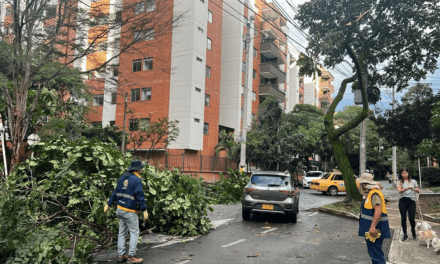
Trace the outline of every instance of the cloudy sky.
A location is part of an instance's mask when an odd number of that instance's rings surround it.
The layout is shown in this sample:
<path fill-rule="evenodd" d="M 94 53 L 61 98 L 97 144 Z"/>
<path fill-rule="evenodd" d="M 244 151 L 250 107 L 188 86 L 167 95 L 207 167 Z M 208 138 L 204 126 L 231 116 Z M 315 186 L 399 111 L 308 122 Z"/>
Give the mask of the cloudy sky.
<path fill-rule="evenodd" d="M 351 73 L 351 68 L 345 63 L 334 69 L 329 69 L 335 78 L 333 85 L 335 88 L 335 94 L 336 94 L 343 79 Z M 290 31 L 290 36 L 295 40 L 294 42 L 291 38 L 290 43 L 300 51 L 304 51 L 304 47 L 308 46 L 305 38 L 292 24 L 288 23 Z M 391 107 L 390 103 L 392 100 L 392 89 L 381 89 L 381 100 L 375 105 L 370 106 L 370 109 L 374 110 L 379 109 L 390 109 Z M 298 9 L 298 5 L 308 1 L 309 0 L 276 0 L 284 9 L 285 12 L 293 19 L 296 13 L 293 8 Z M 430 74 L 426 80 L 420 81 L 423 83 L 430 83 L 435 93 L 440 92 L 440 70 L 437 70 L 434 74 Z M 348 86 L 344 95 L 344 99 L 340 102 L 336 110 L 340 111 L 347 105 L 354 105 L 352 91 Z M 396 94 L 396 101 L 406 92 L 404 91 Z M 439 61 L 439 68 L 440 66 L 440 59 Z M 416 84 L 414 82 L 410 84 Z"/>

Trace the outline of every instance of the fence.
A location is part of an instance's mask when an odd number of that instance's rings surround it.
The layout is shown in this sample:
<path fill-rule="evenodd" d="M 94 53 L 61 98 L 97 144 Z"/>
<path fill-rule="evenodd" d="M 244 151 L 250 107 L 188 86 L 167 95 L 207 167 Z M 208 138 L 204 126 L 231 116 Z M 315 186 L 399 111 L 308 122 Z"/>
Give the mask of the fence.
<path fill-rule="evenodd" d="M 229 168 L 238 169 L 238 162 L 231 161 L 229 158 L 223 157 L 214 156 L 198 155 L 187 154 L 183 153 L 184 154 L 161 154 L 152 156 L 151 159 L 150 164 L 160 167 L 171 168 L 178 168 L 182 171 L 189 172 L 227 172 Z"/>

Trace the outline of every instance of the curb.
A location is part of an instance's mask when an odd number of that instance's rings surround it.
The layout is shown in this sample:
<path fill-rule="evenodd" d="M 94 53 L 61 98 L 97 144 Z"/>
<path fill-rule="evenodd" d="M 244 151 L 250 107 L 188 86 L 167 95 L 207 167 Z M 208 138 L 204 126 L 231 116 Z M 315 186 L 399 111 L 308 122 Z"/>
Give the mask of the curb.
<path fill-rule="evenodd" d="M 319 212 L 324 212 L 330 214 L 331 214 L 348 218 L 356 220 L 359 220 L 359 216 L 355 215 L 354 214 L 341 211 L 337 210 L 320 207 L 318 209 Z"/>

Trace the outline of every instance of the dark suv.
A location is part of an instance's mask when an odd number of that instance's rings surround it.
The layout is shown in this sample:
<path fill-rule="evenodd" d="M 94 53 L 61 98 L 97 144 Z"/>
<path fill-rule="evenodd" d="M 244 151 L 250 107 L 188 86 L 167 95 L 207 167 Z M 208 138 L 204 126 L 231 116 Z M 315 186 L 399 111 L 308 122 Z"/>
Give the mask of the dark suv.
<path fill-rule="evenodd" d="M 242 198 L 242 214 L 243 220 L 250 220 L 250 213 L 263 213 L 280 214 L 288 216 L 290 222 L 296 223 L 297 219 L 297 214 L 299 210 L 299 199 L 300 193 L 292 177 L 288 171 L 284 172 L 264 171 L 255 171 L 252 175 L 248 184 L 245 186 Z"/>

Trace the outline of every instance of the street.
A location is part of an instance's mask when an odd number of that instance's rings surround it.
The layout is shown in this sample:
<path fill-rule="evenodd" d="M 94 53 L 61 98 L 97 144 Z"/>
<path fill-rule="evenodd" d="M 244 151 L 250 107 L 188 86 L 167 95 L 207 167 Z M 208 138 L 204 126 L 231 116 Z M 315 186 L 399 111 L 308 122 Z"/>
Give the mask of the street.
<path fill-rule="evenodd" d="M 171 244 L 159 243 L 150 243 L 139 245 L 137 256 L 145 259 L 143 263 L 188 263 L 192 264 L 203 263 L 333 263 L 371 263 L 363 239 L 357 236 L 358 225 L 357 221 L 315 211 L 311 209 L 346 198 L 343 193 L 336 196 L 329 196 L 313 190 L 301 188 L 300 211 L 297 224 L 288 223 L 286 218 L 278 215 L 265 214 L 252 216 L 250 221 L 243 221 L 241 217 L 241 204 L 227 205 L 214 205 L 214 212 L 209 213 L 210 220 L 218 226 L 208 234 L 194 239 L 185 238 L 178 243 Z M 110 250 L 105 254 L 101 254 L 94 259 L 104 260 L 98 263 L 116 263 L 116 250 Z M 386 190 L 389 184 L 382 182 Z M 385 252 L 388 245 L 384 244 Z"/>

